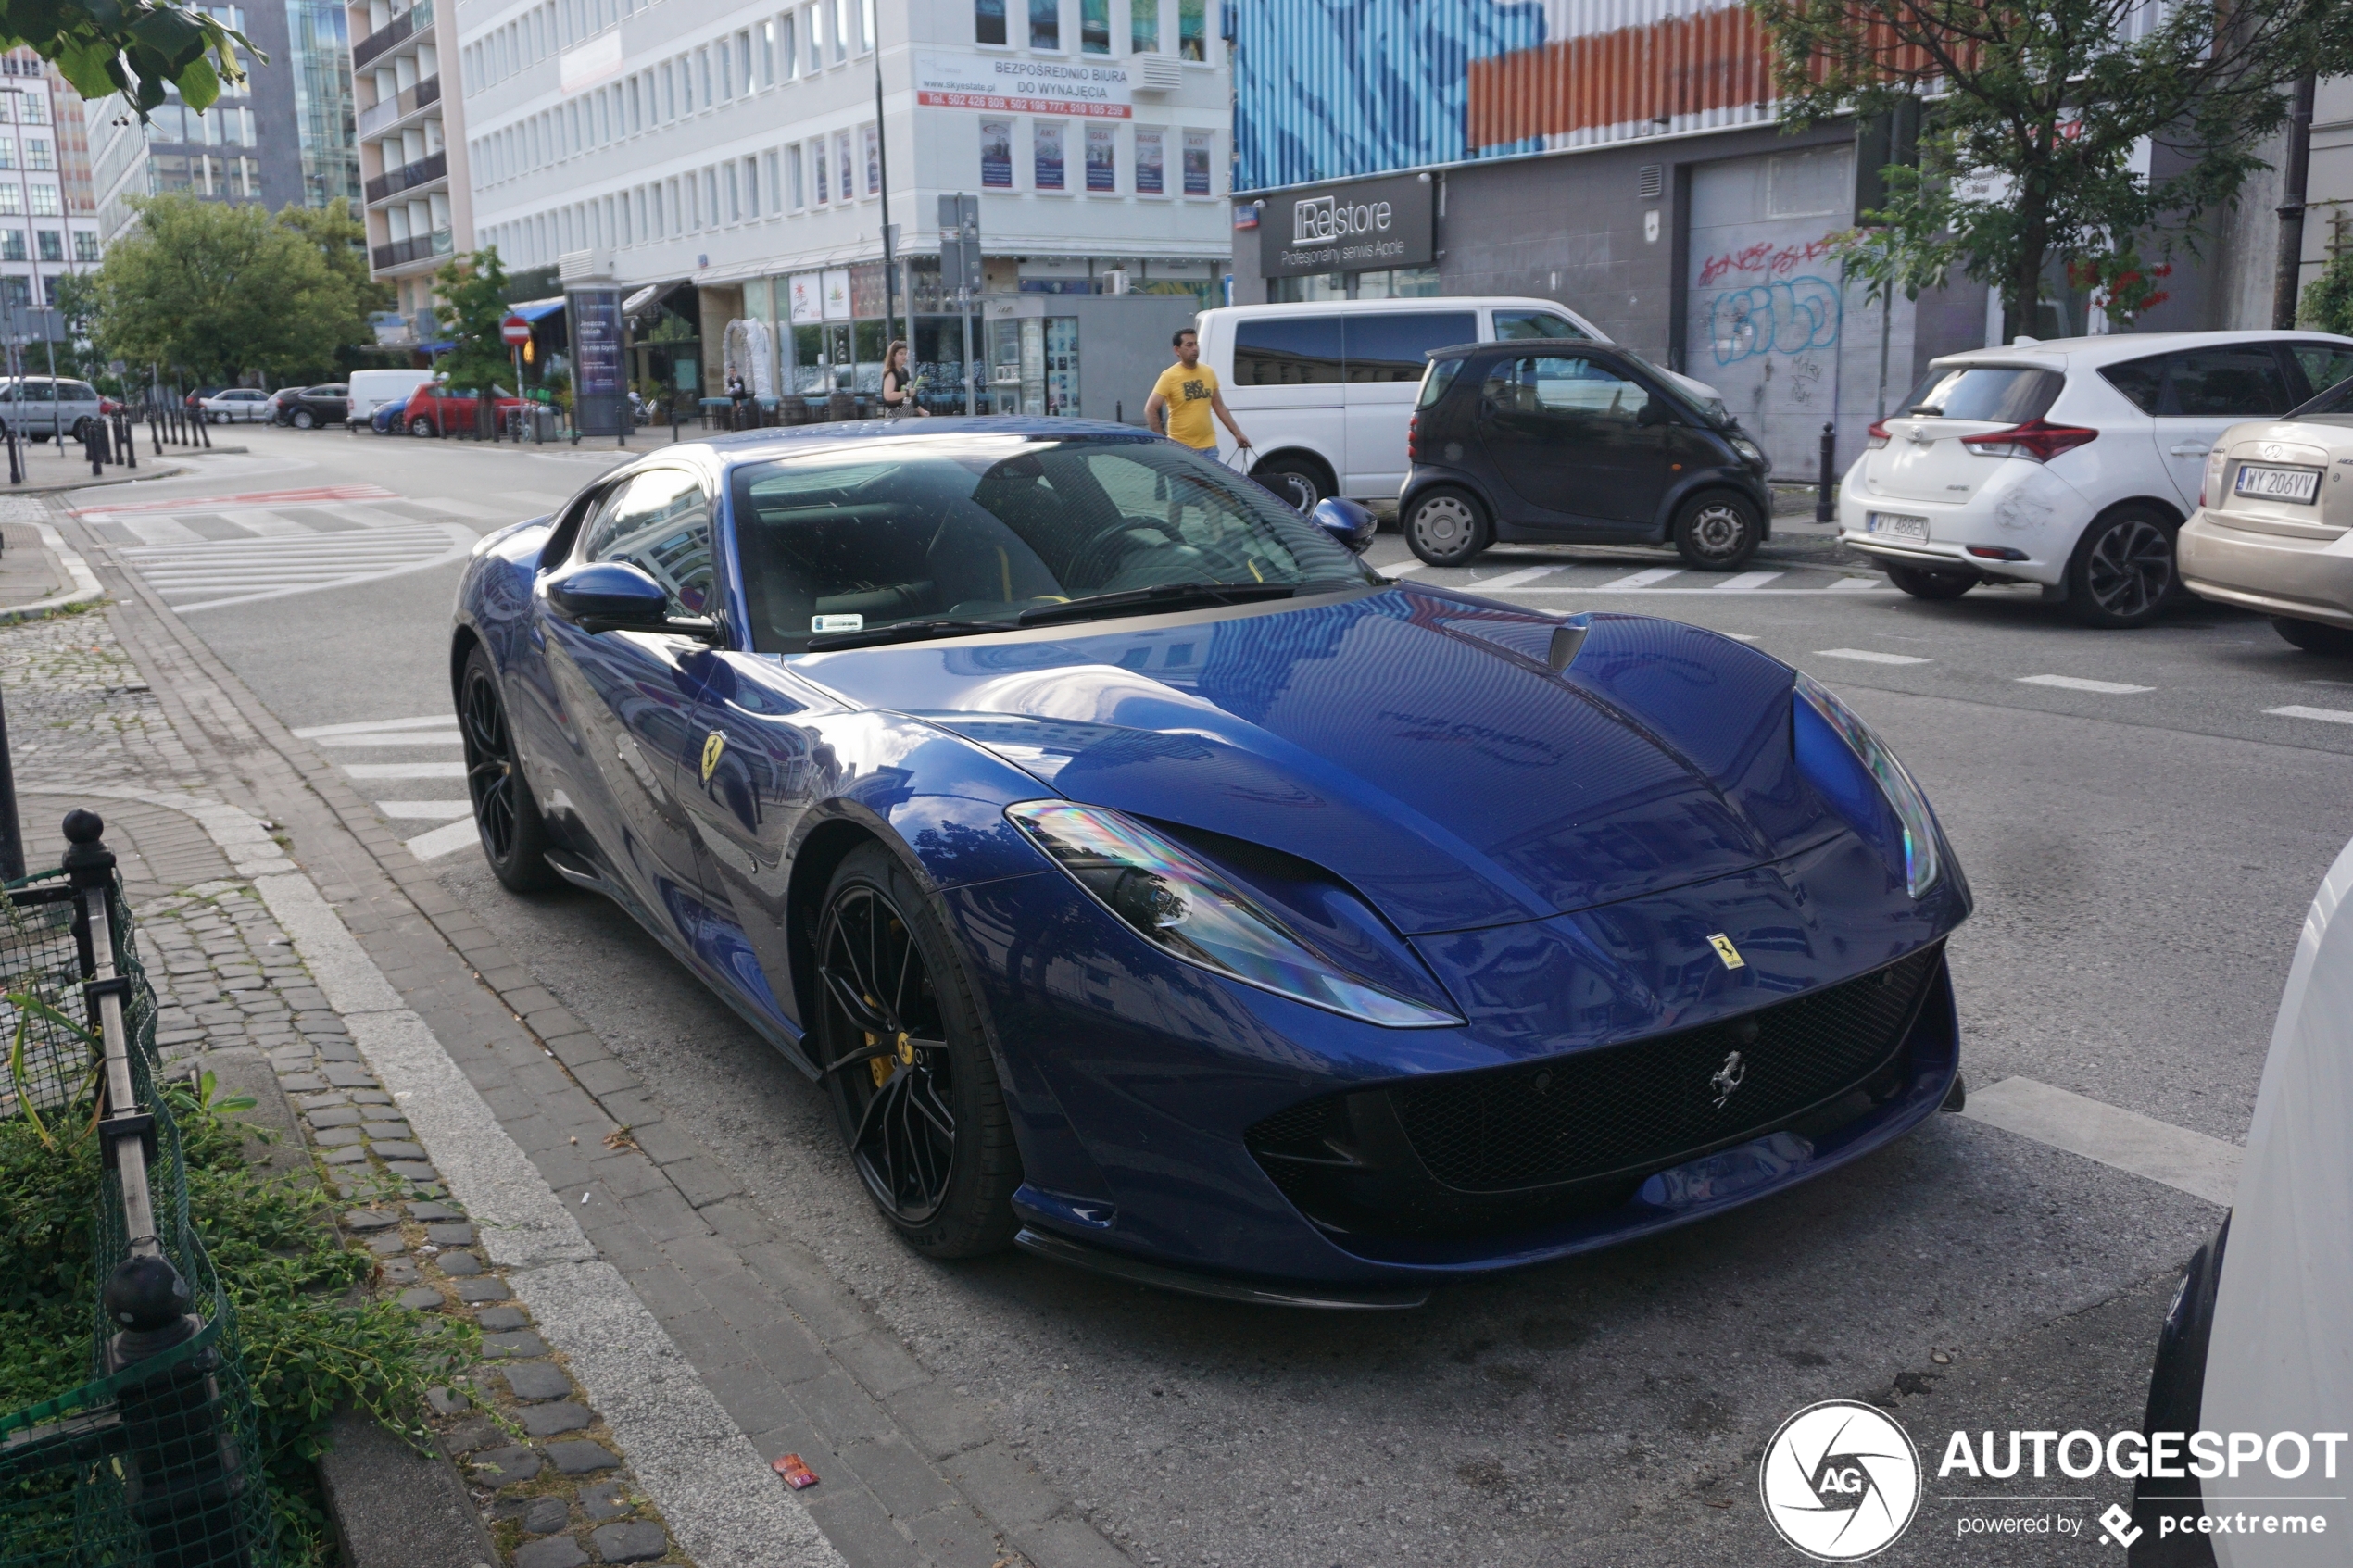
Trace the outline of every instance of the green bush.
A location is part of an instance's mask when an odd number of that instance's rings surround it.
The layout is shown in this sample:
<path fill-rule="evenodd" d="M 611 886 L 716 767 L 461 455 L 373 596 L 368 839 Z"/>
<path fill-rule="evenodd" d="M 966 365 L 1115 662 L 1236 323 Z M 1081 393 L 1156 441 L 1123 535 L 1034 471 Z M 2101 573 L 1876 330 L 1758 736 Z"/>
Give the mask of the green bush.
<path fill-rule="evenodd" d="M 2305 328 L 2339 334 L 2353 333 L 2353 246 L 2335 252 L 2320 277 L 2305 288 L 2300 305 L 2299 320 Z"/>
<path fill-rule="evenodd" d="M 422 1441 L 421 1404 L 427 1385 L 447 1379 L 449 1361 L 471 1359 L 478 1337 L 469 1323 L 414 1315 L 390 1302 L 359 1294 L 374 1266 L 371 1255 L 340 1247 L 321 1193 L 289 1178 L 267 1176 L 245 1163 L 240 1125 L 216 1114 L 184 1086 L 167 1090 L 182 1133 L 192 1214 L 236 1314 L 243 1360 L 278 1512 L 283 1551 L 291 1562 L 327 1563 L 334 1555 L 314 1471 L 333 1411 L 349 1403 Z M 23 1120 L 0 1121 L 0 1411 L 15 1410 L 66 1392 L 93 1375 L 92 1334 L 100 1281 L 90 1253 L 92 1219 L 102 1198 L 96 1138 L 52 1148 Z"/>

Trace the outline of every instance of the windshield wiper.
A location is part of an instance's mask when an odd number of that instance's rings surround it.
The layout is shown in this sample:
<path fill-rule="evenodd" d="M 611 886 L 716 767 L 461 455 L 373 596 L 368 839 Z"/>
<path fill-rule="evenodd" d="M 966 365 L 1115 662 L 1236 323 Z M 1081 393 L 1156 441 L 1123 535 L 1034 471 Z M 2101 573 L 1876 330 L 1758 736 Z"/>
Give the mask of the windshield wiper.
<path fill-rule="evenodd" d="M 805 651 L 821 652 L 938 637 L 1003 632 L 1014 629 L 1013 621 L 959 619 L 935 619 L 895 623 L 859 631 L 824 633 L 812 636 L 805 646 Z"/>
<path fill-rule="evenodd" d="M 1299 590 L 1294 584 L 1252 583 L 1190 583 L 1167 584 L 1088 596 L 1065 602 L 1035 607 L 1020 613 L 1016 623 L 1026 626 L 1092 618 L 1134 608 L 1170 608 L 1200 604 L 1244 603 L 1293 596 Z"/>

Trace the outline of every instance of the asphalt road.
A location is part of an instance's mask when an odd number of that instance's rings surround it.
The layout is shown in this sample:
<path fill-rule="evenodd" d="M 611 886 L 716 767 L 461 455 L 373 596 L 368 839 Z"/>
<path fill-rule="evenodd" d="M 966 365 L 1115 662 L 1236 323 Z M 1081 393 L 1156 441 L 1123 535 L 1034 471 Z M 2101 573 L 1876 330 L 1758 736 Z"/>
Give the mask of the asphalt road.
<path fill-rule="evenodd" d="M 1756 1453 L 1785 1416 L 1822 1398 L 1887 1398 L 1931 1461 L 1927 1500 L 1889 1563 L 2117 1562 L 2094 1516 L 2127 1493 L 2123 1482 L 1940 1483 L 1932 1468 L 1950 1431 L 2136 1425 L 2157 1326 L 2181 1264 L 2222 1212 L 2202 1198 L 1966 1118 L 1940 1116 L 1896 1148 L 1793 1194 L 1646 1244 L 1441 1294 L 1418 1313 L 1333 1316 L 1250 1311 L 1130 1289 L 1017 1256 L 935 1267 L 898 1246 L 859 1192 L 821 1098 L 609 904 L 571 892 L 522 900 L 499 891 L 449 812 L 451 746 L 406 744 L 385 723 L 447 713 L 446 629 L 457 563 L 424 564 L 435 525 L 477 532 L 539 510 L 598 473 L 613 455 L 242 430 L 252 456 L 204 459 L 201 477 L 84 494 L 92 543 L 173 574 L 186 618 L 266 703 L 344 765 L 396 771 L 359 775 L 458 894 L 713 1148 L 778 1224 L 799 1234 L 1114 1538 L 1146 1564 L 1792 1563 L 1757 1506 Z M 1906 599 L 1820 537 L 1792 531 L 1735 581 L 1679 572 L 1666 551 L 1499 549 L 1467 571 L 1425 573 L 1529 605 L 1667 615 L 1741 635 L 1834 686 L 1881 730 L 1929 790 L 1978 896 L 1978 912 L 1951 946 L 1971 1085 L 2021 1076 L 2221 1140 L 2243 1140 L 2290 947 L 2312 889 L 2353 826 L 2353 666 L 2295 652 L 2258 619 L 2192 607 L 2143 633 L 2084 632 L 2027 590 L 1988 590 L 1937 606 Z M 213 569 L 196 539 L 233 552 L 258 509 L 296 557 L 315 543 L 312 503 L 225 506 L 208 497 L 376 485 L 390 497 L 319 503 L 353 530 L 412 531 L 411 556 L 358 540 L 350 585 L 293 588 L 248 564 Z M 2080 1534 L 1964 1538 L 1963 1519 L 2075 1519 Z M 1376 563 L 1411 558 L 1385 533 Z"/>

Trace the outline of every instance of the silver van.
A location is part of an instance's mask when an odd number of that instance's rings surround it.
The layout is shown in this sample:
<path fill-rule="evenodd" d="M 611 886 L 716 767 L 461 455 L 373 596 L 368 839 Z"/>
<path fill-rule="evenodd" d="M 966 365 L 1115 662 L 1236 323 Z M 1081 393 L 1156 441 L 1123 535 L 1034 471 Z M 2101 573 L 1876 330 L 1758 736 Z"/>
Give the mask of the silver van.
<path fill-rule="evenodd" d="M 87 383 L 69 379 L 30 376 L 12 380 L 0 379 L 0 433 L 11 429 L 36 438 L 53 437 L 61 430 L 70 438 L 79 440 L 86 427 L 101 419 L 102 404 L 99 393 Z"/>

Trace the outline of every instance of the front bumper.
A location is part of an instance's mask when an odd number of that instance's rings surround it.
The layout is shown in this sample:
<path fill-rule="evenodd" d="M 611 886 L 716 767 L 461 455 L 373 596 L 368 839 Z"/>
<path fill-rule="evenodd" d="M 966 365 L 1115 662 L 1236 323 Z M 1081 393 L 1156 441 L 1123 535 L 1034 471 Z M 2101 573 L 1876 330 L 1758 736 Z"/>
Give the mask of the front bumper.
<path fill-rule="evenodd" d="M 2353 629 L 2353 534 L 2330 541 L 2277 534 L 2228 526 L 2201 510 L 2179 533 L 2176 555 L 2184 585 L 2202 597 L 2263 613 Z"/>
<path fill-rule="evenodd" d="M 1951 503 L 1877 494 L 1866 478 L 1867 456 L 1850 467 L 1840 485 L 1837 511 L 1840 542 L 1884 564 L 1909 565 L 1939 570 L 1966 569 L 1992 581 L 2062 583 L 2077 541 L 2092 509 L 2081 494 L 2044 465 L 2024 458 L 1985 459 L 1994 472 L 1966 502 Z M 1870 532 L 1868 520 L 1874 511 L 1927 519 L 1928 537 L 1922 541 Z"/>

